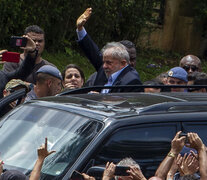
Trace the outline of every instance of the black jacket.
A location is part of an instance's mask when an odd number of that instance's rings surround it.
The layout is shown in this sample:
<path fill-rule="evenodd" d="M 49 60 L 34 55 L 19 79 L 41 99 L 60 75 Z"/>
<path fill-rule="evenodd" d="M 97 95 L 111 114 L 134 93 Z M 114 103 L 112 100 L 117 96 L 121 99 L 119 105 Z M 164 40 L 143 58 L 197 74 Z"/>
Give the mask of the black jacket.
<path fill-rule="evenodd" d="M 95 86 L 99 85 L 103 85 L 107 83 L 107 81 L 108 81 L 103 68 L 102 65 L 103 64 L 102 55 L 99 50 L 99 49 L 95 43 L 93 41 L 88 34 L 80 41 L 79 40 L 79 44 L 81 48 L 96 70 L 97 72 L 96 78 L 93 85 Z M 137 71 L 129 65 L 129 66 L 124 69 L 120 74 L 115 81 L 113 85 L 138 85 L 142 84 L 141 82 Z M 108 92 L 115 92 L 134 91 L 140 91 L 140 89 L 136 90 L 132 89 L 113 89 L 110 91 Z"/>
<path fill-rule="evenodd" d="M 35 58 L 30 57 L 32 56 L 28 54 L 24 61 L 18 69 L 12 72 L 3 72 L 1 69 L 0 74 L 0 98 L 4 97 L 3 96 L 3 91 L 5 87 L 6 84 L 12 79 L 20 79 L 25 80 L 25 79 L 31 72 L 34 67 L 35 63 L 36 56 Z"/>

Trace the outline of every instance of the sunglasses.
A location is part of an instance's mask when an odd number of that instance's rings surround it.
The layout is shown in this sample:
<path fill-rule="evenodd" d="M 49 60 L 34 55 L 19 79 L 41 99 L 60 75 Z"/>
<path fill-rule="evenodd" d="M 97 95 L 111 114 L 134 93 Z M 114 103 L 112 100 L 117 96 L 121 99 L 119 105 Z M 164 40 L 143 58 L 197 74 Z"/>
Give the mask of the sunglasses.
<path fill-rule="evenodd" d="M 183 65 L 183 70 L 184 68 L 187 72 L 191 69 L 193 72 L 198 70 L 198 67 L 194 65 L 185 65 L 184 67 Z"/>
<path fill-rule="evenodd" d="M 188 88 L 188 92 L 192 92 L 200 90 L 200 88 Z"/>

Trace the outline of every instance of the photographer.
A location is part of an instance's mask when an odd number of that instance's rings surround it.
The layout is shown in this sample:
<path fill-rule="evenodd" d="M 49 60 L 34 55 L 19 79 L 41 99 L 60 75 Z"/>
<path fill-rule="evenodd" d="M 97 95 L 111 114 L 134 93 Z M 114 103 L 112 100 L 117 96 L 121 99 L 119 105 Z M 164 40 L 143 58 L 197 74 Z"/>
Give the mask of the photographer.
<path fill-rule="evenodd" d="M 36 57 L 37 57 L 37 53 L 38 53 L 36 49 L 36 45 L 34 41 L 30 38 L 27 36 L 23 36 L 27 38 L 27 42 L 26 47 L 21 47 L 21 49 L 24 49 L 26 53 L 26 57 L 25 60 L 18 69 L 12 72 L 7 72 L 7 73 L 2 71 L 1 69 L 0 74 L 0 83 L 1 81 L 0 88 L 0 100 L 3 96 L 3 91 L 5 87 L 6 84 L 12 79 L 20 79 L 25 80 L 25 79 L 31 72 L 34 66 Z M 1 55 L 6 51 L 0 51 L 0 55 Z"/>

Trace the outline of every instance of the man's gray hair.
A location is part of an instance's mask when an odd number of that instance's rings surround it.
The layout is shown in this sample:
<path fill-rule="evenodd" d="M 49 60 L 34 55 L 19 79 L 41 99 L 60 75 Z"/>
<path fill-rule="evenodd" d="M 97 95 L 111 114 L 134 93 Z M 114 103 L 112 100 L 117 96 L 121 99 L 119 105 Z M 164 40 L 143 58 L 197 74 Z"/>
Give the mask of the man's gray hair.
<path fill-rule="evenodd" d="M 129 60 L 130 58 L 125 46 L 118 42 L 110 42 L 108 43 L 102 48 L 102 52 L 103 56 L 105 56 L 109 55 L 113 57 L 115 59 L 122 60 L 126 60 L 129 65 Z"/>
<path fill-rule="evenodd" d="M 118 166 L 134 166 L 138 168 L 139 170 L 140 168 L 140 167 L 132 158 L 128 157 L 123 159 L 117 164 L 115 165 Z M 118 180 L 118 176 L 115 176 L 115 180 Z"/>
<path fill-rule="evenodd" d="M 116 165 L 119 166 L 134 166 L 140 169 L 140 167 L 132 158 L 128 157 L 123 159 Z"/>

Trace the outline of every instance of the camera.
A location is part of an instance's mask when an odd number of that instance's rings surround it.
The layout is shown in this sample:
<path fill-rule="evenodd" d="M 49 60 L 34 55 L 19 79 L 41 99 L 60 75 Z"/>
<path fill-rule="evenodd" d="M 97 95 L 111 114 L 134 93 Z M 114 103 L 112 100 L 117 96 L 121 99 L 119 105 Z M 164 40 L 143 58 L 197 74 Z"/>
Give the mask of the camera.
<path fill-rule="evenodd" d="M 186 137 L 185 142 L 187 145 L 189 143 L 187 135 L 187 133 L 181 132 L 179 136 L 179 138 L 185 136 Z"/>
<path fill-rule="evenodd" d="M 25 47 L 27 43 L 27 38 L 25 37 L 11 36 L 10 43 L 11 47 Z"/>
<path fill-rule="evenodd" d="M 114 175 L 119 176 L 129 176 L 129 173 L 127 173 L 127 170 L 130 170 L 130 167 L 126 166 L 116 166 Z"/>

